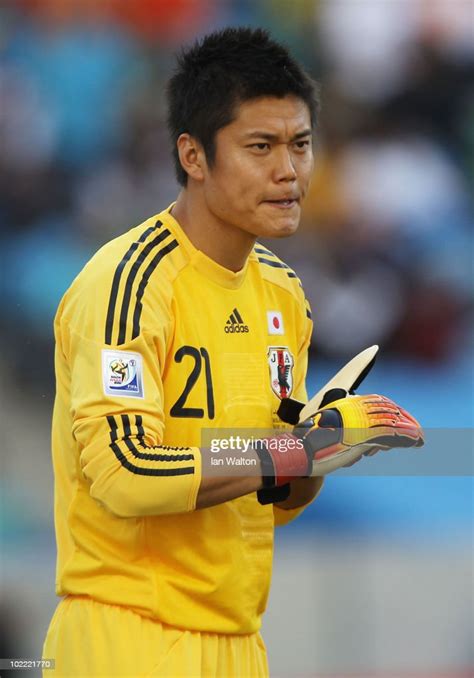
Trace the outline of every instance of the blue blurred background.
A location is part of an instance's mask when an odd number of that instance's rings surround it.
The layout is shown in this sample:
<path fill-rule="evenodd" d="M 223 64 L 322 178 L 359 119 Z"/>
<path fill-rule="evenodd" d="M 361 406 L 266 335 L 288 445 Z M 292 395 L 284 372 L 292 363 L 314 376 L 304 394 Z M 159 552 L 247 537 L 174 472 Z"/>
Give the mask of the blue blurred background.
<path fill-rule="evenodd" d="M 52 319 L 62 293 L 98 246 L 167 206 L 178 194 L 165 127 L 164 87 L 180 45 L 226 24 L 264 26 L 287 44 L 322 86 L 323 106 L 316 144 L 316 167 L 299 234 L 288 242 L 266 243 L 300 273 L 316 320 L 307 387 L 311 394 L 352 355 L 372 343 L 381 344 L 381 355 L 363 390 L 385 392 L 414 412 L 426 427 L 468 429 L 473 427 L 472 297 L 472 189 L 474 177 L 474 6 L 471 0 L 25 0 L 0 0 L 0 238 L 3 260 L 1 275 L 0 401 L 3 436 L 1 487 L 1 582 L 5 597 L 0 616 L 0 656 L 37 656 L 54 604 L 54 555 L 52 476 L 49 452 L 49 421 L 54 394 Z M 278 532 L 272 597 L 264 629 L 273 675 L 386 674 L 442 675 L 472 669 L 472 477 L 410 476 L 329 477 L 319 500 L 294 523 Z M 282 605 L 293 614 L 294 642 L 283 643 Z M 445 455 L 456 455 L 455 445 Z"/>

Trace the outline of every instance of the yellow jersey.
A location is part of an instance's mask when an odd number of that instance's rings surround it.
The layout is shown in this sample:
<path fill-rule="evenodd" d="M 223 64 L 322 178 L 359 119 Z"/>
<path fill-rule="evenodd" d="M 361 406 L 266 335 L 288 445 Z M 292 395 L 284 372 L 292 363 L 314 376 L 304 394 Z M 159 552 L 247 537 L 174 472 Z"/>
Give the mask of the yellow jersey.
<path fill-rule="evenodd" d="M 222 267 L 194 247 L 168 209 L 102 247 L 78 275 L 61 301 L 55 320 L 57 390 L 54 410 L 52 439 L 55 480 L 55 522 L 58 552 L 56 590 L 58 595 L 83 595 L 105 603 L 121 605 L 171 626 L 206 632 L 241 634 L 258 631 L 268 595 L 271 573 L 274 526 L 288 522 L 303 509 L 285 511 L 273 505 L 260 505 L 255 493 L 208 508 L 196 510 L 196 499 L 201 480 L 201 434 L 203 429 L 272 428 L 277 424 L 276 410 L 283 395 L 305 400 L 305 378 L 312 325 L 310 310 L 297 275 L 269 250 L 257 243 L 242 270 L 236 273 Z"/>

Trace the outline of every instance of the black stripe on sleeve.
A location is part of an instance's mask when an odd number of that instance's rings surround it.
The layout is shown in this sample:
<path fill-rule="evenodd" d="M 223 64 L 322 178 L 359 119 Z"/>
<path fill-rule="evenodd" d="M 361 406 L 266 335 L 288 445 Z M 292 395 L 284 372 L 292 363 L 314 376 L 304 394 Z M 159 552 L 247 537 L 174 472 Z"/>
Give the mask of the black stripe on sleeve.
<path fill-rule="evenodd" d="M 142 299 L 150 276 L 163 258 L 178 246 L 177 240 L 173 240 L 158 252 L 144 271 L 141 281 L 137 290 L 135 307 L 133 317 L 133 325 L 132 340 L 139 336 L 140 332 L 140 321 L 142 309 Z"/>
<path fill-rule="evenodd" d="M 135 418 L 138 435 L 139 445 L 144 449 L 157 449 L 157 446 L 151 446 L 147 445 L 144 439 L 145 433 L 142 422 L 142 415 L 136 415 Z M 180 451 L 188 451 L 192 448 L 188 447 L 178 446 L 160 445 L 158 449 L 175 452 Z"/>
<path fill-rule="evenodd" d="M 128 275 L 123 296 L 120 318 L 119 331 L 117 343 L 119 345 L 124 343 L 126 338 L 127 322 L 127 318 L 132 290 L 133 284 L 140 268 L 150 252 L 162 242 L 166 237 L 170 235 L 170 231 L 166 228 L 155 238 L 146 245 L 141 251 L 131 268 Z"/>
<path fill-rule="evenodd" d="M 138 248 L 140 244 L 144 242 L 152 232 L 161 227 L 162 223 L 161 221 L 157 221 L 155 225 L 147 228 L 138 239 L 131 245 L 118 265 L 115 271 L 112 283 L 106 319 L 105 336 L 105 343 L 110 346 L 112 338 L 113 323 L 118 292 L 121 276 L 124 268 L 131 257 L 134 251 Z"/>
<path fill-rule="evenodd" d="M 193 454 L 179 454 L 173 455 L 169 454 L 145 453 L 139 451 L 131 438 L 125 436 L 123 439 L 127 447 L 135 458 L 150 461 L 172 462 L 191 461 L 195 460 Z M 157 473 L 157 475 L 173 475 L 181 469 L 166 469 L 161 473 Z M 194 467 L 191 467 L 189 472 L 194 473 Z"/>
<path fill-rule="evenodd" d="M 172 476 L 194 474 L 194 467 L 168 468 L 167 469 L 157 468 L 141 467 L 131 463 L 123 453 L 118 444 L 118 428 L 114 416 L 106 416 L 110 427 L 110 436 L 111 442 L 110 447 L 118 460 L 124 468 L 137 475 L 158 476 Z M 122 439 L 135 458 L 156 461 L 181 461 L 194 460 L 194 455 L 175 455 L 149 454 L 139 453 L 131 438 L 125 435 Z M 129 428 L 129 421 L 127 425 Z"/>
<path fill-rule="evenodd" d="M 272 256 L 276 256 L 271 251 L 261 246 L 255 246 L 254 249 L 255 252 L 261 254 L 269 255 Z"/>
<path fill-rule="evenodd" d="M 113 443 L 118 439 L 117 426 L 115 422 L 115 420 L 113 416 L 107 416 L 107 420 L 109 424 L 110 429 L 110 433 L 111 443 Z"/>
<path fill-rule="evenodd" d="M 262 257 L 258 257 L 258 261 L 261 263 L 268 265 L 272 267 L 277 268 L 289 269 L 290 267 L 282 262 L 278 261 L 269 260 Z"/>
<path fill-rule="evenodd" d="M 306 314 L 307 318 L 312 319 L 312 315 L 310 311 L 307 308 L 306 310 Z"/>
<path fill-rule="evenodd" d="M 167 446 L 166 448 L 148 446 L 143 444 L 144 449 L 165 449 L 169 451 L 174 450 L 180 451 L 183 450 L 187 450 L 188 454 L 179 454 L 174 455 L 158 453 L 140 453 L 133 442 L 131 429 L 130 420 L 128 415 L 121 415 L 122 423 L 125 435 L 123 439 L 125 442 L 128 448 L 136 458 L 150 460 L 171 462 L 188 461 L 194 461 L 194 455 L 188 452 L 190 448 L 175 448 Z M 140 427 L 143 432 L 142 420 L 141 416 L 135 417 L 137 425 L 140 420 Z"/>
<path fill-rule="evenodd" d="M 293 271 L 289 271 L 287 274 L 288 277 L 291 278 L 297 278 L 296 272 L 295 274 Z"/>
<path fill-rule="evenodd" d="M 128 415 L 122 413 L 121 417 L 124 434 L 125 437 L 131 437 L 132 433 L 131 432 L 130 420 Z"/>

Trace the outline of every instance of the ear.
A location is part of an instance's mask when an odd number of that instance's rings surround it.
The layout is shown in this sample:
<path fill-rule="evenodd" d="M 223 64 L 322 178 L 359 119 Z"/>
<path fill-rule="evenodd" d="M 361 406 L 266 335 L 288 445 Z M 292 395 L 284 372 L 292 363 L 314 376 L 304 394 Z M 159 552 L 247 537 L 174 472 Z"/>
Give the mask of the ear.
<path fill-rule="evenodd" d="M 204 151 L 201 144 L 193 137 L 187 133 L 183 133 L 178 137 L 177 146 L 180 162 L 183 168 L 187 172 L 188 176 L 196 181 L 202 181 L 204 178 L 204 172 L 206 165 L 206 160 Z"/>

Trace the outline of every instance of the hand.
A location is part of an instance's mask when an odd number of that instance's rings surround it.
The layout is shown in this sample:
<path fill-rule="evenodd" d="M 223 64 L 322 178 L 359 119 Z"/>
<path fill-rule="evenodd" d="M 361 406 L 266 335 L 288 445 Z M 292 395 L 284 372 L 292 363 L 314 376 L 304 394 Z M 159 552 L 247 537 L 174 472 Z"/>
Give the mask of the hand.
<path fill-rule="evenodd" d="M 372 455 L 380 450 L 398 447 L 421 447 L 424 443 L 422 430 L 417 420 L 405 410 L 388 398 L 378 395 L 350 396 L 331 403 L 317 412 L 313 420 L 313 425 L 308 425 L 303 428 L 297 427 L 294 433 L 302 439 L 306 451 L 312 462 L 309 475 L 323 475 L 343 466 L 351 466 L 364 455 Z"/>
<path fill-rule="evenodd" d="M 293 434 L 287 433 L 266 440 L 263 449 L 257 450 L 261 461 L 264 488 L 279 486 L 289 482 L 292 478 L 324 475 L 344 466 L 349 466 L 357 461 L 365 454 L 371 455 L 380 450 L 398 447 L 421 447 L 424 443 L 422 429 L 417 421 L 406 411 L 388 398 L 378 395 L 367 395 L 363 396 L 348 396 L 334 401 L 317 411 L 314 417 L 299 425 L 293 430 Z"/>

